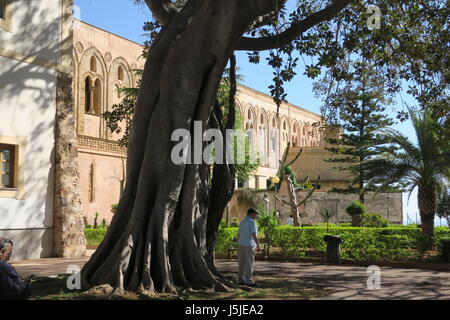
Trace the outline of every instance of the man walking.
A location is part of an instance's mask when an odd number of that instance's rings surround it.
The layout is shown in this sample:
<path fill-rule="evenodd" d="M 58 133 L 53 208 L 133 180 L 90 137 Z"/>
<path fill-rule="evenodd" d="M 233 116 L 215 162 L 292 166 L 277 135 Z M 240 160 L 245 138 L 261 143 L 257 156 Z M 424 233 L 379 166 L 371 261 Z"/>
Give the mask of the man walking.
<path fill-rule="evenodd" d="M 259 242 L 257 234 L 257 230 L 256 219 L 259 212 L 252 208 L 250 208 L 247 213 L 247 217 L 240 222 L 238 233 L 238 251 L 239 285 L 246 285 L 256 287 L 256 284 L 253 279 L 253 266 L 255 258 L 256 250 L 260 250 Z"/>
<path fill-rule="evenodd" d="M 13 242 L 8 239 L 0 239 L 0 300 L 23 300 L 29 298 L 31 294 L 31 276 L 25 279 L 22 278 L 17 272 L 14 267 L 9 264 L 8 262 L 12 254 L 13 248 Z"/>

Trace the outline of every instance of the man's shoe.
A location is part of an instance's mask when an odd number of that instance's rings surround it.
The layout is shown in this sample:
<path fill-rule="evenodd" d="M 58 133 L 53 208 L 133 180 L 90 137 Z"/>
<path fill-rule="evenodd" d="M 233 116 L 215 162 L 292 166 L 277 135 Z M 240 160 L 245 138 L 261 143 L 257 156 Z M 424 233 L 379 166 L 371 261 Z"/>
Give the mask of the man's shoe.
<path fill-rule="evenodd" d="M 258 287 L 257 283 L 254 282 L 252 283 L 247 284 L 247 286 L 252 287 Z"/>

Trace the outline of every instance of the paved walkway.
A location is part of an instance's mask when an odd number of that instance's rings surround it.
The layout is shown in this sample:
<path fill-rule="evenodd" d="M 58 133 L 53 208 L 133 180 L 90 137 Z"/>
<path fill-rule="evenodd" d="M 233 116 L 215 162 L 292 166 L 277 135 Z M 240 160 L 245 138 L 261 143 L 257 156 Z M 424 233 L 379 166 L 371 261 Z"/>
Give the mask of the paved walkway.
<path fill-rule="evenodd" d="M 420 300 L 427 299 L 450 299 L 450 272 L 407 268 L 381 267 L 380 290 L 369 290 L 367 284 L 368 280 L 371 275 L 367 273 L 367 268 L 358 266 L 334 266 L 306 263 L 257 261 L 255 265 L 255 280 L 268 275 L 288 278 L 292 281 L 298 281 L 303 284 L 322 288 L 328 290 L 330 294 L 320 299 L 327 300 L 368 299 L 406 299 L 411 300 L 416 299 Z M 12 262 L 22 276 L 33 274 L 37 276 L 52 276 L 67 273 L 69 266 L 77 266 L 81 268 L 87 261 L 88 257 L 76 259 L 46 259 Z M 237 260 L 217 260 L 217 268 L 224 272 L 237 272 Z"/>

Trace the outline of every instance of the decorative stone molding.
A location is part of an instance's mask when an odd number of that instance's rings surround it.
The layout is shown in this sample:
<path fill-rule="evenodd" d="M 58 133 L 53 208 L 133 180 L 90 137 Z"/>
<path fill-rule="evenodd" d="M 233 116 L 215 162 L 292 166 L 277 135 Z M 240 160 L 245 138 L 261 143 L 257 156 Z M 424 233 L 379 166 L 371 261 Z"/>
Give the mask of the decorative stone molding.
<path fill-rule="evenodd" d="M 99 151 L 103 151 L 125 155 L 127 151 L 125 147 L 120 146 L 118 142 L 91 137 L 85 136 L 79 136 L 78 139 L 78 146 L 81 147 L 85 148 Z"/>
<path fill-rule="evenodd" d="M 77 42 L 75 46 L 75 47 L 79 54 L 80 52 L 80 54 L 84 51 L 84 47 L 82 43 L 81 42 Z"/>
<path fill-rule="evenodd" d="M 112 54 L 110 52 L 106 52 L 105 57 L 105 59 L 108 63 L 112 61 Z"/>

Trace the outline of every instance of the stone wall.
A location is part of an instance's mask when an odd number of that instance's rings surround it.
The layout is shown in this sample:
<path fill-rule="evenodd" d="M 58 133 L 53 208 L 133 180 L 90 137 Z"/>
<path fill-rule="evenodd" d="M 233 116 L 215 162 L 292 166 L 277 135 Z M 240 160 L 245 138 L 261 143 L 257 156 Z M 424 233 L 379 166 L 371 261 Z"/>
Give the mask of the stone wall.
<path fill-rule="evenodd" d="M 350 195 L 341 194 L 326 192 L 315 192 L 307 202 L 305 206 L 300 208 L 300 213 L 303 224 L 307 224 L 316 225 L 324 222 L 320 212 L 326 208 L 335 211 L 335 216 L 331 219 L 331 223 L 340 223 L 351 222 L 351 217 L 346 213 L 345 208 L 354 200 L 358 200 L 358 195 L 354 194 Z M 280 213 L 280 219 L 284 225 L 291 212 L 289 206 L 275 199 L 273 191 L 258 191 L 247 189 L 241 189 L 236 191 L 228 206 L 228 221 L 231 222 L 234 218 L 240 220 L 244 218 L 249 207 L 259 208 L 266 208 L 266 203 L 263 201 L 265 192 L 268 194 L 270 210 L 277 209 Z M 393 223 L 399 224 L 403 224 L 403 212 L 402 193 L 384 193 L 376 194 L 370 193 L 366 195 L 366 205 L 371 213 L 379 213 Z M 276 195 L 285 201 L 289 201 L 288 194 L 282 191 Z M 298 191 L 297 196 L 299 200 L 304 198 L 308 193 L 303 191 Z M 227 208 L 224 213 L 223 219 L 227 219 Z"/>
<path fill-rule="evenodd" d="M 58 74 L 56 104 L 55 141 L 55 191 L 54 214 L 54 255 L 66 258 L 83 256 L 86 248 L 86 244 L 84 232 L 83 213 L 81 202 L 80 175 L 78 162 L 77 141 L 77 137 L 75 127 L 75 116 L 72 91 L 72 76 L 60 73 Z"/>

